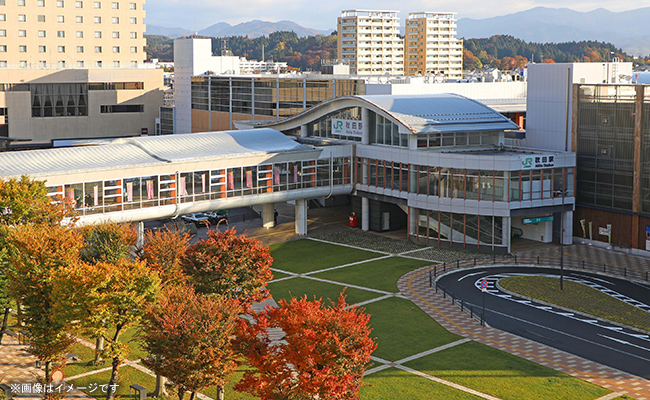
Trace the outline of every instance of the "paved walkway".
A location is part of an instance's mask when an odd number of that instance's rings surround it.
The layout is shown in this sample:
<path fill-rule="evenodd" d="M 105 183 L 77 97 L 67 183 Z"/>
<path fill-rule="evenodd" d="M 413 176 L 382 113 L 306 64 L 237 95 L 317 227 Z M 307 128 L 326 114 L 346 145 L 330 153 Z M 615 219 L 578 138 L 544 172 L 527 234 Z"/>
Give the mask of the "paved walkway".
<path fill-rule="evenodd" d="M 466 313 L 461 311 L 459 305 L 452 305 L 450 299 L 444 299 L 441 293 L 437 293 L 429 287 L 429 279 L 428 272 L 431 267 L 424 267 L 403 276 L 398 282 L 398 287 L 403 294 L 417 305 L 446 329 L 451 332 L 559 371 L 588 381 L 611 390 L 622 395 L 624 394 L 639 400 L 650 400 L 650 381 L 552 348 L 493 328 L 481 326 L 479 321 L 473 319 Z"/>

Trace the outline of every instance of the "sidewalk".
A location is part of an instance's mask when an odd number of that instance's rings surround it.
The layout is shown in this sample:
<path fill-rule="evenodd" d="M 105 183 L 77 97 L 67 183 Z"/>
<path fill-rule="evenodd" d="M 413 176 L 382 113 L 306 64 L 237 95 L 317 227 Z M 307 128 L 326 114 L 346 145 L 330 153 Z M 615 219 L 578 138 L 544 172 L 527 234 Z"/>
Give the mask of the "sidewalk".
<path fill-rule="evenodd" d="M 481 326 L 479 321 L 472 319 L 456 305 L 452 305 L 450 299 L 444 299 L 442 295 L 429 287 L 428 272 L 431 267 L 424 267 L 404 275 L 398 282 L 398 288 L 408 299 L 412 301 L 444 327 L 451 332 L 559 371 L 593 383 L 611 390 L 621 395 L 627 395 L 639 400 L 650 400 L 650 381 L 555 349 L 496 329 Z"/>

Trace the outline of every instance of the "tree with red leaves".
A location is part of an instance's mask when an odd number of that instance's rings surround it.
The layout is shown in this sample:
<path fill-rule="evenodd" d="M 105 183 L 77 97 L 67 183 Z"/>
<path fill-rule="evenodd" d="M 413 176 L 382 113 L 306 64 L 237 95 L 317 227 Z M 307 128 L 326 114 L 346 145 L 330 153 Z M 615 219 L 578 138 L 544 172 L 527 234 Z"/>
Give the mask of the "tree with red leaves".
<path fill-rule="evenodd" d="M 149 306 L 140 331 L 140 335 L 144 342 L 144 347 L 151 355 L 143 360 L 144 364 L 158 374 L 169 378 L 177 390 L 179 400 L 183 400 L 185 394 L 188 390 L 193 394 L 207 386 L 218 385 L 223 388 L 227 379 L 236 369 L 238 365 L 232 343 L 240 306 L 236 300 L 217 295 L 205 296 L 197 295 L 192 288 L 184 285 L 172 285 L 164 288 L 156 304 Z M 217 398 L 224 398 L 222 389 Z"/>
<path fill-rule="evenodd" d="M 184 260 L 183 267 L 184 272 L 189 276 L 189 280 L 198 294 L 216 294 L 238 300 L 245 311 L 255 302 L 260 302 L 268 298 L 269 294 L 265 287 L 272 278 L 271 266 L 273 261 L 268 249 L 262 245 L 257 239 L 249 238 L 245 235 L 238 235 L 232 228 L 223 232 L 219 231 L 208 231 L 208 237 L 189 247 Z"/>
<path fill-rule="evenodd" d="M 349 308 L 342 293 L 336 304 L 326 307 L 321 300 L 309 301 L 304 297 L 300 299 L 293 298 L 290 302 L 280 299 L 278 308 L 267 307 L 264 311 L 252 314 L 257 323 L 240 322 L 239 349 L 246 357 L 252 368 L 235 387 L 237 391 L 247 392 L 264 400 L 301 399 L 357 400 L 362 378 L 371 355 L 377 345 L 370 336 L 371 330 L 368 324 L 370 317 L 358 308 Z M 281 341 L 273 341 L 269 334 L 272 328 L 280 328 L 285 334 Z"/>

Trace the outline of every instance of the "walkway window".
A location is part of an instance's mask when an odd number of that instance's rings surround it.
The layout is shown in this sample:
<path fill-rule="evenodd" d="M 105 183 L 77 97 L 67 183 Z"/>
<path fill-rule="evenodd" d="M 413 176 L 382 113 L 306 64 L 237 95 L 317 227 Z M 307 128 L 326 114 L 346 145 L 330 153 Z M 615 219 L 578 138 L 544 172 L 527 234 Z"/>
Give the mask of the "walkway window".
<path fill-rule="evenodd" d="M 104 188 L 103 181 L 97 181 L 93 182 L 86 182 L 84 185 L 84 207 L 85 205 L 84 214 L 91 214 L 102 213 L 103 211 L 104 199 L 103 201 Z"/>
<path fill-rule="evenodd" d="M 176 204 L 177 189 L 176 184 L 176 178 L 174 174 L 169 175 L 160 175 L 159 182 L 159 191 L 160 205 Z"/>
<path fill-rule="evenodd" d="M 124 198 L 123 200 L 124 206 L 124 210 L 137 209 L 141 208 L 141 200 L 142 202 L 141 193 L 141 184 L 139 176 L 134 178 L 129 178 L 123 179 L 123 190 L 122 190 Z"/>

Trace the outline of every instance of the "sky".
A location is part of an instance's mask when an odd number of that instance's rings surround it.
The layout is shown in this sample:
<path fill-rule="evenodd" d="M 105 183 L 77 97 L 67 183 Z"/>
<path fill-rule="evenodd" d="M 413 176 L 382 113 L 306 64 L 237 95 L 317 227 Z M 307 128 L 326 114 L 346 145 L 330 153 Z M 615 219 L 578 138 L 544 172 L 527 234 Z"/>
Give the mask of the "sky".
<path fill-rule="evenodd" d="M 636 0 L 575 0 L 568 2 L 564 0 L 521 0 L 517 1 L 487 0 L 328 0 L 254 0 L 238 1 L 216 0 L 148 0 L 145 5 L 147 12 L 146 23 L 166 27 L 180 27 L 196 31 L 203 29 L 217 22 L 226 22 L 232 25 L 257 19 L 267 21 L 291 20 L 305 27 L 324 30 L 336 28 L 336 19 L 342 10 L 357 9 L 378 9 L 399 11 L 402 22 L 410 12 L 430 11 L 435 12 L 457 12 L 457 18 L 469 18 L 480 19 L 509 14 L 540 6 L 555 8 L 569 7 L 574 10 L 585 12 L 600 8 L 604 8 L 614 12 L 626 11 L 643 7 L 643 2 Z"/>

